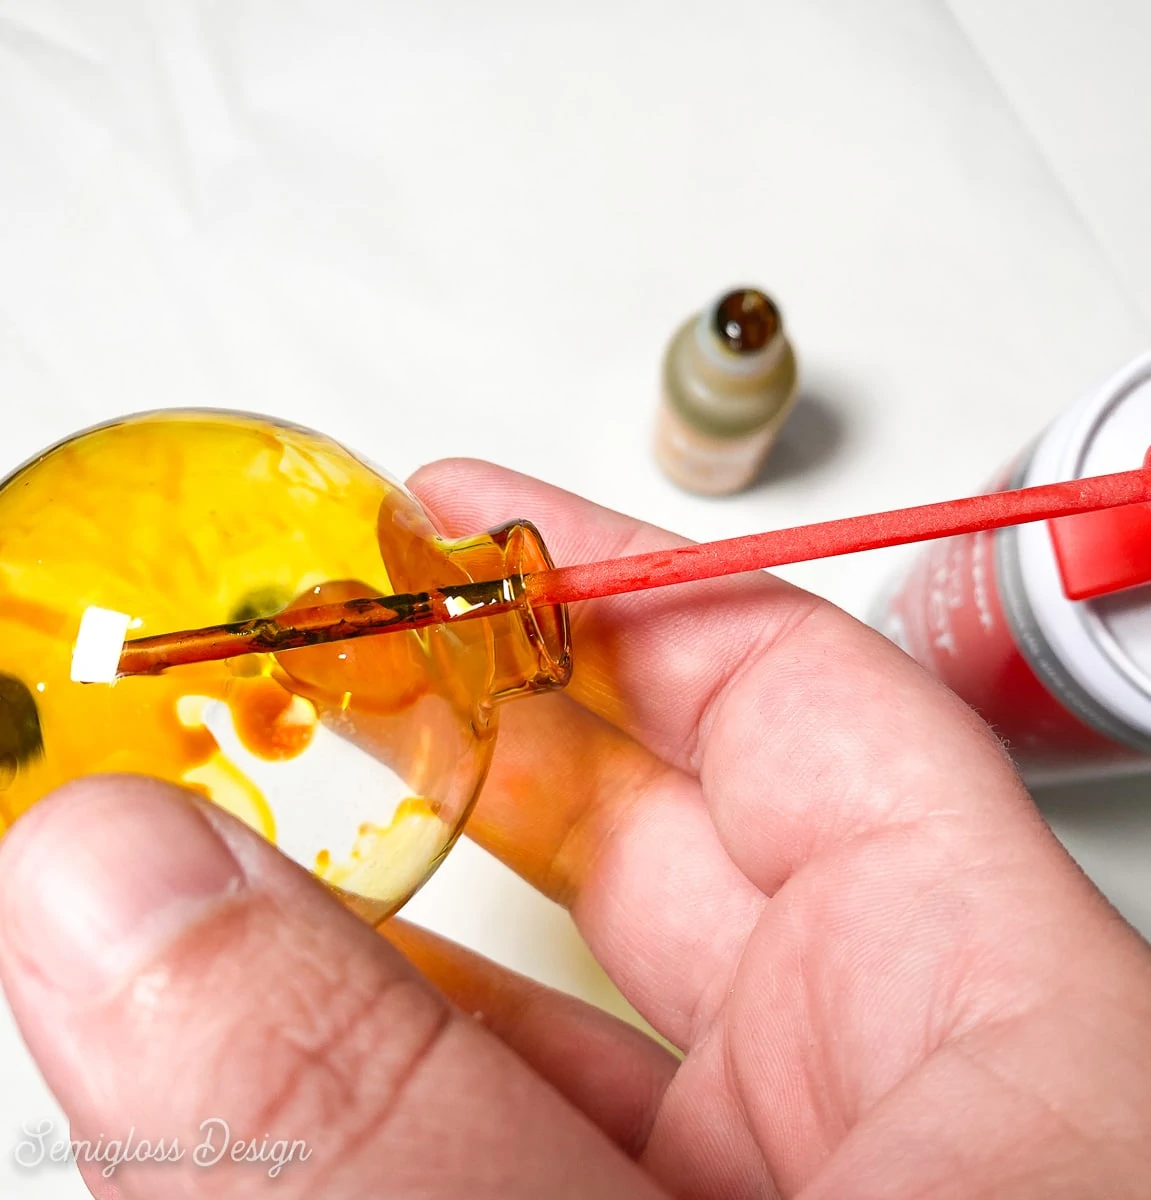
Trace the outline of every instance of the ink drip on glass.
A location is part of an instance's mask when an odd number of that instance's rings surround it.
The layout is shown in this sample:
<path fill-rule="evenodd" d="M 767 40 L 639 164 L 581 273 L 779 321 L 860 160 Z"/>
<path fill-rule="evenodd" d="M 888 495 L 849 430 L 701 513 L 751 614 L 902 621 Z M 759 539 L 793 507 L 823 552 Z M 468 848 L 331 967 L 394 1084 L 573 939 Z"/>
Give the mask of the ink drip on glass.
<path fill-rule="evenodd" d="M 155 776 L 189 788 L 243 820 L 308 868 L 366 920 L 378 921 L 393 913 L 434 870 L 463 828 L 489 767 L 503 702 L 568 684 L 573 666 L 568 604 L 839 554 L 1151 501 L 1151 470 L 1137 470 L 592 563 L 555 566 L 536 527 L 524 520 L 461 540 L 445 540 L 405 489 L 323 435 L 257 418 L 208 411 L 141 416 L 82 433 L 43 454 L 0 485 L 0 834 L 51 789 L 82 775 L 125 772 Z"/>

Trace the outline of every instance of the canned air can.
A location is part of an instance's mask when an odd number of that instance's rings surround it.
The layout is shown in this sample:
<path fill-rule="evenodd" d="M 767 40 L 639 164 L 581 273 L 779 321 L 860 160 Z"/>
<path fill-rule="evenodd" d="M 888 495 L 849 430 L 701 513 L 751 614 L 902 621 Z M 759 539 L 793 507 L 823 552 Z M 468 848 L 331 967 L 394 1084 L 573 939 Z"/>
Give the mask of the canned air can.
<path fill-rule="evenodd" d="M 1145 504 L 1111 511 L 1076 548 L 1061 547 L 1051 521 L 946 539 L 930 544 L 874 608 L 871 622 L 980 713 L 1006 742 L 1032 781 L 1151 766 L 1151 569 L 1144 578 L 1128 569 L 1123 589 L 1081 600 L 1068 597 L 1067 575 L 1088 573 L 1110 554 L 1151 560 L 1151 545 L 1142 550 L 1149 517 Z M 989 490 L 1025 487 L 1138 468 L 1151 444 L 1151 356 L 1137 360 L 1058 419 L 993 482 Z"/>

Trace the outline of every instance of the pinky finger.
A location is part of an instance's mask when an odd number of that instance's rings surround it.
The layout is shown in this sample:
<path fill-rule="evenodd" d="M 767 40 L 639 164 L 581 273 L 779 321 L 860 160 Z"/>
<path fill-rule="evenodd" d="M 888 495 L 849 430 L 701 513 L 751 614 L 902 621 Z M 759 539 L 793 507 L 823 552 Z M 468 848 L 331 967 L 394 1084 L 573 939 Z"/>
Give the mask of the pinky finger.
<path fill-rule="evenodd" d="M 473 1015 L 633 1158 L 642 1153 L 664 1093 L 678 1067 L 678 1059 L 650 1037 L 622 1021 L 578 999 L 532 981 L 454 943 L 404 921 L 392 919 L 380 931 L 460 1009 Z"/>

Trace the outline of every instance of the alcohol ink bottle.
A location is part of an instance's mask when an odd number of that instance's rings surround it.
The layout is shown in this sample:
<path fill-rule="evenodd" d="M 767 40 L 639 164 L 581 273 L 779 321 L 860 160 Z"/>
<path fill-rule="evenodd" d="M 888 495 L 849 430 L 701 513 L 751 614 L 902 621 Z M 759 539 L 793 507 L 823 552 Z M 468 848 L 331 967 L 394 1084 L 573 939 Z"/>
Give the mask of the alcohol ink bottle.
<path fill-rule="evenodd" d="M 741 287 L 724 295 L 711 307 L 687 320 L 677 331 L 666 350 L 662 373 L 662 400 L 656 436 L 656 457 L 663 470 L 680 487 L 702 495 L 727 495 L 744 489 L 758 476 L 778 432 L 793 407 L 797 393 L 797 362 L 776 304 L 760 290 Z"/>

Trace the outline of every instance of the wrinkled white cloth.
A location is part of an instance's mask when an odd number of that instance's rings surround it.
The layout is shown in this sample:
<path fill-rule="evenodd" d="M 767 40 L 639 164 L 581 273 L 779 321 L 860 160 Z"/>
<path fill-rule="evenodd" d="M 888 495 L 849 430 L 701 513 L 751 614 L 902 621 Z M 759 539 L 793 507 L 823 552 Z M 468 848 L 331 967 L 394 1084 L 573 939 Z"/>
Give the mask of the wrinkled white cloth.
<path fill-rule="evenodd" d="M 415 6 L 351 0 L 0 0 L 0 473 L 70 430 L 129 411 L 186 404 L 233 407 L 281 415 L 342 437 L 399 476 L 441 454 L 487 456 L 701 539 L 970 492 L 1081 392 L 1151 343 L 1151 78 L 1145 70 L 1151 23 L 1146 0 L 951 0 L 734 0 L 725 6 L 646 0 L 539 6 L 516 0 Z M 803 360 L 807 397 L 777 458 L 775 482 L 726 503 L 680 495 L 658 475 L 649 452 L 659 354 L 673 326 L 727 284 L 757 282 L 778 296 Z M 413 905 L 413 915 L 560 986 L 608 996 L 562 917 L 467 845 Z M 79 1197 L 80 1185 L 57 1167 L 20 1175 L 11 1161 L 18 1128 L 54 1112 L 12 1032 L 0 1037 L 0 1195 Z M 1151 892 L 1131 874 L 1132 833 L 1080 821 L 1071 834 L 1137 920 L 1151 915 Z M 860 614 L 899 554 L 809 565 L 784 572 Z"/>

